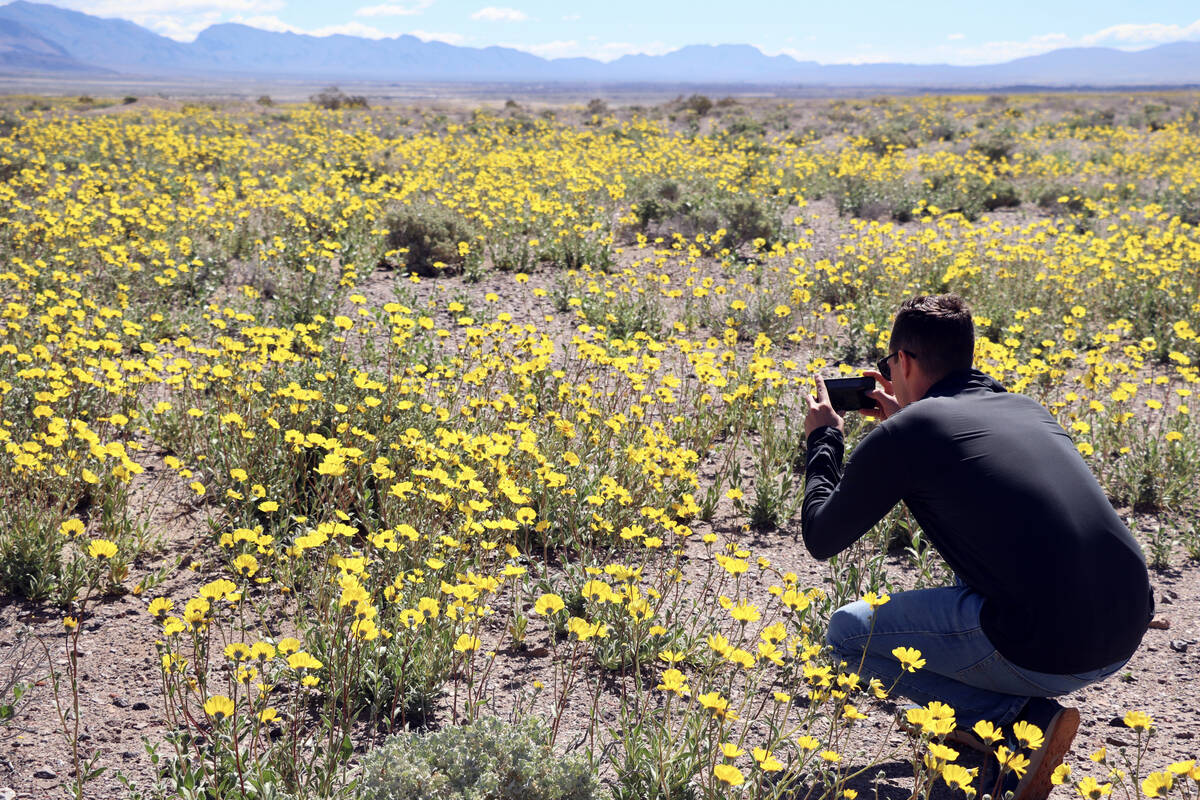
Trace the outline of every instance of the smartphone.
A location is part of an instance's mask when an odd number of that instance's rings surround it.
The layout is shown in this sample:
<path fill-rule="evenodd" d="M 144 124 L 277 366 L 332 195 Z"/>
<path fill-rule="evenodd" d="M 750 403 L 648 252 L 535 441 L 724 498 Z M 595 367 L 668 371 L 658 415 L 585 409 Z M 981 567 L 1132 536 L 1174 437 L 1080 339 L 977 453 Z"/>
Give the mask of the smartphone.
<path fill-rule="evenodd" d="M 877 407 L 876 401 L 865 393 L 876 388 L 875 378 L 864 376 L 860 377 L 829 379 L 825 380 L 825 384 L 831 404 L 834 410 L 840 412 L 844 411 L 868 409 Z"/>

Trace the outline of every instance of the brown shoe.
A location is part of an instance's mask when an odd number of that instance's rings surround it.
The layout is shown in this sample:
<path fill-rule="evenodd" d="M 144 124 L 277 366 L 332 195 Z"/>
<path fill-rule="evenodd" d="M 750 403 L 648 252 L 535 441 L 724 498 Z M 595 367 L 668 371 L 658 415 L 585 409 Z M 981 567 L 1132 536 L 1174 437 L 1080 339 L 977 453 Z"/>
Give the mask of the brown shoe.
<path fill-rule="evenodd" d="M 1080 716 L 1076 708 L 1064 707 L 1052 700 L 1045 698 L 1032 698 L 1021 715 L 1020 719 L 1038 726 L 1043 731 L 1043 745 L 1029 754 L 1030 762 L 1023 777 L 1015 787 L 1013 800 L 1046 800 L 1052 788 L 1052 773 L 1069 751 L 1079 726 Z"/>
<path fill-rule="evenodd" d="M 986 754 L 992 753 L 992 747 L 975 734 L 971 729 L 955 727 L 941 739 L 942 744 L 953 747 L 964 748 Z M 896 713 L 896 720 L 897 728 L 910 736 L 916 737 L 921 734 L 920 728 L 908 722 L 906 713 L 909 709 L 922 707 L 915 704 L 906 704 L 898 709 Z"/>

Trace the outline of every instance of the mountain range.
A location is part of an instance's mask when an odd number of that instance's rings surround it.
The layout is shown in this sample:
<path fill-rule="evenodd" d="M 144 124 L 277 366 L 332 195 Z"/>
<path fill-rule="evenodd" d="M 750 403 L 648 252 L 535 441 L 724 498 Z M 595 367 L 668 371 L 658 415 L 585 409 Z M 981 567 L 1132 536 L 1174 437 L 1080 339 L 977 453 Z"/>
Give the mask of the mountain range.
<path fill-rule="evenodd" d="M 16 0 L 0 7 L 0 75 L 50 74 L 63 76 L 116 75 L 145 78 L 293 78 L 327 80 L 612 83 L 669 83 L 892 87 L 1105 86 L 1168 86 L 1200 84 L 1200 42 L 1176 42 L 1134 52 L 1098 47 L 1062 49 L 1001 63 L 975 66 L 885 63 L 855 64 L 820 64 L 783 55 L 768 56 L 750 45 L 692 45 L 661 55 L 628 55 L 607 63 L 587 58 L 546 59 L 508 47 L 469 48 L 403 35 L 381 40 L 342 35 L 318 36 L 267 31 L 241 24 L 225 23 L 209 26 L 191 43 L 178 42 L 122 19 L 102 18 L 46 4 Z"/>

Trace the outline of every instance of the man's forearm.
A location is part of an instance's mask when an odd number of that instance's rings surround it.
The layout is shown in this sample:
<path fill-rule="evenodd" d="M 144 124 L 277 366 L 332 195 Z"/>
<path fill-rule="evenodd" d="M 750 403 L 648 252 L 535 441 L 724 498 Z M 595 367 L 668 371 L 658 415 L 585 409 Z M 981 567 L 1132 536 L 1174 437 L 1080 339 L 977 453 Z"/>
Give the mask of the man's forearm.
<path fill-rule="evenodd" d="M 826 541 L 829 537 L 824 536 L 818 521 L 819 512 L 833 493 L 841 478 L 841 469 L 844 453 L 844 440 L 840 431 L 828 426 L 815 429 L 807 439 L 806 470 L 802 516 L 802 532 L 806 547 L 814 557 L 823 560 L 835 555 L 842 548 L 832 549 L 833 543 Z"/>
<path fill-rule="evenodd" d="M 817 428 L 808 439 L 805 491 L 802 512 L 802 530 L 806 547 L 815 558 L 823 560 L 832 557 L 851 545 L 881 519 L 902 498 L 907 480 L 895 442 L 884 426 L 880 426 L 863 438 L 843 468 L 844 439 L 840 431 L 827 427 Z"/>

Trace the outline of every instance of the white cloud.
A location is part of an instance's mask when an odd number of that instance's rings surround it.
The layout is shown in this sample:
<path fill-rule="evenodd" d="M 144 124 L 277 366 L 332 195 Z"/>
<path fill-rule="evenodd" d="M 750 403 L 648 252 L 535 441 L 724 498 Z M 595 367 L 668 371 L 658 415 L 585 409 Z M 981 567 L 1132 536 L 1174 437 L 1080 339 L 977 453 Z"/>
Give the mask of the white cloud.
<path fill-rule="evenodd" d="M 821 63 L 873 63 L 881 61 L 907 63 L 945 63 L 963 65 L 975 65 L 997 63 L 1071 47 L 1111 46 L 1127 50 L 1134 50 L 1167 42 L 1200 38 L 1200 19 L 1187 25 L 1153 23 L 1115 25 L 1076 38 L 1063 33 L 1040 34 L 1021 40 L 1004 40 L 968 43 L 965 34 L 955 33 L 947 35 L 949 42 L 918 50 L 885 53 L 874 51 L 870 45 L 860 45 L 857 51 L 847 53 L 845 48 L 839 48 L 835 54 L 827 49 L 783 48 L 775 51 L 763 50 L 768 55 L 784 54 L 799 60 L 817 61 Z"/>
<path fill-rule="evenodd" d="M 565 22 L 572 22 L 580 20 L 582 16 L 581 14 L 571 14 L 569 15 L 565 15 L 561 17 L 561 20 Z"/>
<path fill-rule="evenodd" d="M 1170 42 L 1200 37 L 1200 19 L 1188 25 L 1180 25 L 1156 23 L 1115 25 L 1075 38 L 1062 33 L 1052 33 L 1033 36 L 1023 40 L 986 42 L 980 45 L 960 46 L 949 49 L 938 48 L 950 63 L 965 64 L 981 64 L 1001 62 L 1023 57 L 1037 55 L 1061 48 L 1101 46 L 1106 45 L 1128 50 Z M 928 61 L 928 55 L 920 60 Z"/>
<path fill-rule="evenodd" d="M 277 17 L 269 14 L 251 17 L 236 16 L 229 21 L 239 23 L 265 31 L 300 34 L 320 37 L 338 34 L 373 39 L 380 39 L 387 38 L 391 35 L 371 26 L 352 21 L 344 24 L 325 26 L 314 29 L 303 29 L 285 22 Z"/>
<path fill-rule="evenodd" d="M 949 62 L 959 64 L 981 64 L 1002 62 L 1024 57 L 1042 54 L 1053 50 L 1078 45 L 1068 35 L 1060 33 L 1052 33 L 1034 36 L 1022 41 L 1000 41 L 986 42 L 980 45 L 954 48 L 950 53 Z"/>
<path fill-rule="evenodd" d="M 427 42 L 432 41 L 437 41 L 453 45 L 462 45 L 468 38 L 462 34 L 446 32 L 441 33 L 437 32 L 430 32 L 422 30 L 411 30 L 406 33 Z"/>
<path fill-rule="evenodd" d="M 178 41 L 187 42 L 194 40 L 197 34 L 209 26 L 224 21 L 224 15 L 219 12 L 209 12 L 185 18 L 170 16 L 147 15 L 133 21 L 142 26 L 159 34 Z"/>
<path fill-rule="evenodd" d="M 679 48 L 660 41 L 638 44 L 626 42 L 605 42 L 601 43 L 589 41 L 582 43 L 577 40 L 571 39 L 529 44 L 525 43 L 501 43 L 501 46 L 519 50 L 549 59 L 579 57 L 591 58 L 606 62 L 612 61 L 625 55 L 637 54 L 654 55 L 662 55 Z"/>
<path fill-rule="evenodd" d="M 772 56 L 785 55 L 797 60 L 813 60 L 812 53 L 807 53 L 795 48 L 783 48 L 775 51 L 763 51 L 765 55 Z"/>
<path fill-rule="evenodd" d="M 387 38 L 391 35 L 372 26 L 354 21 L 336 25 L 327 26 L 309 31 L 310 35 L 317 36 L 325 36 L 337 34 L 373 39 L 380 39 Z"/>
<path fill-rule="evenodd" d="M 282 9 L 285 5 L 284 0 L 59 0 L 56 5 L 100 16 L 117 16 L 128 19 L 147 14 L 225 12 L 263 12 Z"/>
<path fill-rule="evenodd" d="M 580 47 L 576 40 L 559 40 L 548 42 L 533 44 L 501 43 L 501 47 L 507 47 L 519 50 L 548 59 L 578 56 Z"/>
<path fill-rule="evenodd" d="M 238 15 L 228 21 L 250 26 L 257 29 L 274 32 L 303 34 L 308 32 L 281 20 L 275 15 L 260 15 L 249 17 L 245 17 Z"/>
<path fill-rule="evenodd" d="M 202 30 L 212 24 L 223 21 L 230 14 L 262 14 L 281 9 L 285 6 L 284 0 L 57 0 L 57 5 L 97 16 L 125 19 L 160 34 L 179 41 L 191 41 Z"/>
<path fill-rule="evenodd" d="M 1152 23 L 1144 24 L 1123 24 L 1115 25 L 1085 36 L 1081 40 L 1084 44 L 1092 45 L 1104 42 L 1151 44 L 1158 44 L 1196 37 L 1200 37 L 1200 18 L 1189 25 L 1183 26 L 1171 24 Z"/>
<path fill-rule="evenodd" d="M 432 5 L 433 0 L 418 0 L 417 2 L 402 4 L 389 3 L 359 8 L 353 13 L 357 16 L 406 16 L 419 14 Z"/>
<path fill-rule="evenodd" d="M 523 12 L 516 9 L 500 7 L 493 7 L 489 6 L 481 9 L 470 16 L 472 20 L 491 21 L 518 22 L 527 20 L 528 16 Z"/>

